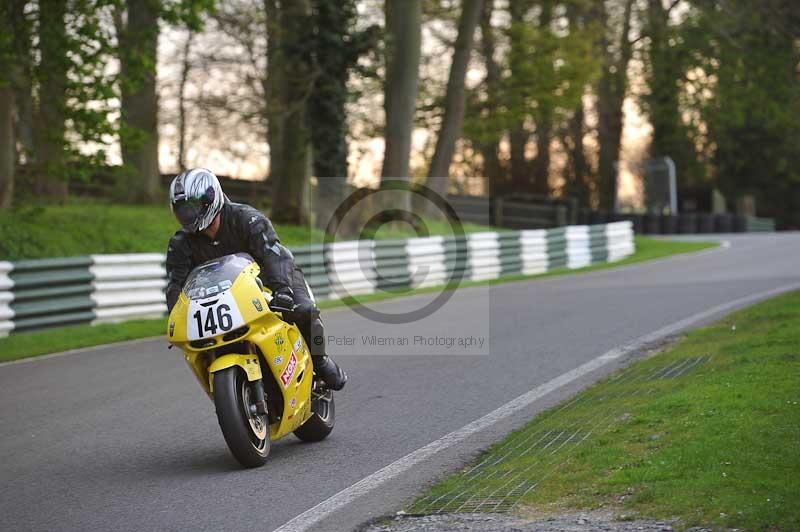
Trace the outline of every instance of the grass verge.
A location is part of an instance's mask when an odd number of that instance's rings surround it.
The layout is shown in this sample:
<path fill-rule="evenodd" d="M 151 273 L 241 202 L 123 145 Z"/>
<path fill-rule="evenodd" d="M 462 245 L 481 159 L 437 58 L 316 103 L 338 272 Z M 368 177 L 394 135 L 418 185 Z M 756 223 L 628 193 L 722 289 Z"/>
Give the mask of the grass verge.
<path fill-rule="evenodd" d="M 734 314 L 711 326 L 690 333 L 677 346 L 633 365 L 534 419 L 526 426 L 491 448 L 471 467 L 440 482 L 411 506 L 411 512 L 453 511 L 469 502 L 492 496 L 480 511 L 490 510 L 503 500 L 521 514 L 559 513 L 567 509 L 613 508 L 622 515 L 663 519 L 679 518 L 680 527 L 742 528 L 752 530 L 800 530 L 800 341 L 800 291 L 781 296 Z"/>
<path fill-rule="evenodd" d="M 166 320 L 162 319 L 155 319 L 135 320 L 117 324 L 85 325 L 78 325 L 31 332 L 16 333 L 0 339 L 0 362 L 13 360 L 69 350 L 99 345 L 162 335 L 166 335 Z"/>
<path fill-rule="evenodd" d="M 0 339 L 0 361 L 6 361 L 84 347 L 92 346 L 164 334 L 165 320 L 161 319 L 140 320 L 116 324 L 90 325 L 82 325 L 42 331 L 17 333 Z M 534 276 L 515 275 L 489 281 L 471 282 L 463 282 L 458 287 L 467 287 L 526 280 L 600 270 L 665 257 L 671 255 L 692 252 L 714 247 L 718 244 L 710 242 L 684 242 L 654 239 L 636 236 L 636 252 L 631 256 L 618 262 L 599 264 L 576 270 L 561 269 Z M 417 294 L 436 292 L 442 288 L 430 287 L 424 289 L 389 292 L 360 297 L 356 300 L 347 300 L 321 301 L 319 307 L 325 309 Z"/>
<path fill-rule="evenodd" d="M 15 260 L 76 256 L 92 254 L 117 253 L 166 252 L 167 242 L 178 228 L 167 204 L 159 205 L 139 205 L 119 204 L 83 198 L 74 198 L 64 205 L 24 205 L 0 211 L 0 260 Z M 283 243 L 291 248 L 324 241 L 324 232 L 315 228 L 282 224 L 276 224 L 276 230 Z M 373 236 L 378 239 L 406 238 L 416 236 L 412 227 L 405 224 L 388 224 L 379 228 Z M 426 219 L 425 225 L 430 234 L 453 234 L 448 223 Z M 462 228 L 468 233 L 495 229 L 477 224 L 465 223 Z"/>

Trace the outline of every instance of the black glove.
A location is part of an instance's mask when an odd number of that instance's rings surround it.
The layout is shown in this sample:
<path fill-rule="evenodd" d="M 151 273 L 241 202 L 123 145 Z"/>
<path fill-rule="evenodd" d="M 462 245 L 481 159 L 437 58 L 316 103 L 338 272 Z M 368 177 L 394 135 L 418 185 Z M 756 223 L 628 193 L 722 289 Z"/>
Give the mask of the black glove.
<path fill-rule="evenodd" d="M 290 289 L 280 289 L 272 293 L 272 299 L 269 306 L 274 311 L 289 311 L 293 310 L 295 306 L 292 293 Z"/>

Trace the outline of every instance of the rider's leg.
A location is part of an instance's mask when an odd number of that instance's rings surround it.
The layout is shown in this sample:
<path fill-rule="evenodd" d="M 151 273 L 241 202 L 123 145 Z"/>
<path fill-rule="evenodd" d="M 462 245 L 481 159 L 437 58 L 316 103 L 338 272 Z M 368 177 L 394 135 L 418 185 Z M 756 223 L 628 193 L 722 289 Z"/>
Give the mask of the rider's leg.
<path fill-rule="evenodd" d="M 295 269 L 293 283 L 294 300 L 297 305 L 297 324 L 310 350 L 316 374 L 333 390 L 340 390 L 347 381 L 347 375 L 326 352 L 324 328 L 320 318 L 320 314 L 311 295 L 303 275 L 299 269 Z"/>

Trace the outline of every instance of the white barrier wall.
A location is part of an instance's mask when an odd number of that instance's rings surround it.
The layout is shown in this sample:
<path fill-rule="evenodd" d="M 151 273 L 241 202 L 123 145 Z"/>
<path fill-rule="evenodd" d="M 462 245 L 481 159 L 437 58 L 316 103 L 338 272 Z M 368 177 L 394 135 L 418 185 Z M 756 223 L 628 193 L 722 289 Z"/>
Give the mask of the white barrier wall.
<path fill-rule="evenodd" d="M 91 297 L 95 304 L 95 318 L 92 323 L 116 322 L 134 318 L 161 317 L 166 311 L 164 291 L 166 285 L 165 256 L 161 254 L 142 254 L 91 255 L 93 265 L 88 268 L 94 278 Z"/>
<path fill-rule="evenodd" d="M 614 262 L 620 260 L 634 253 L 635 252 L 634 233 L 632 223 L 628 222 L 618 222 L 607 224 L 605 229 L 606 239 L 607 237 L 608 262 Z"/>
<path fill-rule="evenodd" d="M 590 241 L 589 226 L 570 226 L 566 228 L 567 250 L 567 268 L 574 269 L 585 267 L 591 264 L 591 258 Z"/>
<path fill-rule="evenodd" d="M 374 293 L 375 289 L 376 271 L 374 253 L 374 241 L 350 241 L 348 242 L 337 242 L 330 244 L 325 254 L 329 282 L 331 289 L 329 297 L 338 299 L 352 295 L 361 295 Z"/>
<path fill-rule="evenodd" d="M 498 278 L 502 275 L 539 274 L 555 268 L 580 268 L 596 262 L 619 260 L 633 253 L 635 248 L 632 224 L 626 221 L 600 226 L 575 226 L 555 229 L 473 233 L 459 238 L 436 236 L 393 241 L 348 241 L 297 249 L 313 291 L 324 298 L 336 299 L 387 290 L 435 286 L 460 280 L 478 281 Z M 164 290 L 166 285 L 165 256 L 157 253 L 105 255 L 0 263 L 0 336 L 16 331 L 71 324 L 115 322 L 131 319 L 163 316 L 166 311 Z"/>
<path fill-rule="evenodd" d="M 491 279 L 495 279 L 499 277 L 501 272 L 500 255 L 500 248 L 497 233 L 493 232 L 487 232 L 485 233 L 473 233 L 468 235 L 469 264 L 471 275 L 470 279 L 474 281 Z"/>
<path fill-rule="evenodd" d="M 445 283 L 448 276 L 445 264 L 445 249 L 443 244 L 444 239 L 441 235 L 428 237 L 408 239 L 405 247 L 408 259 L 408 269 L 411 280 L 411 286 L 415 288 L 440 285 Z"/>
<path fill-rule="evenodd" d="M 546 272 L 548 267 L 548 255 L 547 232 L 543 230 L 524 230 L 520 232 L 520 236 L 522 263 L 522 269 L 521 273 L 528 275 L 534 275 Z"/>
<path fill-rule="evenodd" d="M 13 319 L 14 313 L 10 306 L 14 297 L 12 289 L 14 284 L 9 275 L 13 267 L 11 262 L 0 261 L 0 337 L 8 335 L 14 329 Z"/>

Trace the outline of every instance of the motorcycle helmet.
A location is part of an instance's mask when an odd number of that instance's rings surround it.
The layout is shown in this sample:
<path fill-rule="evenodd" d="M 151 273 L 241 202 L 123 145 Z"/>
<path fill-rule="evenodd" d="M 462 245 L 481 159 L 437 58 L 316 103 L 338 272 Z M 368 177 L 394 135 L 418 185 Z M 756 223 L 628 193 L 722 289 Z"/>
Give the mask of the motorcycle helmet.
<path fill-rule="evenodd" d="M 223 193 L 219 180 L 213 172 L 204 168 L 195 168 L 184 172 L 173 179 L 169 192 L 171 211 L 186 232 L 197 233 L 207 228 L 221 210 L 227 199 Z"/>

